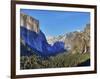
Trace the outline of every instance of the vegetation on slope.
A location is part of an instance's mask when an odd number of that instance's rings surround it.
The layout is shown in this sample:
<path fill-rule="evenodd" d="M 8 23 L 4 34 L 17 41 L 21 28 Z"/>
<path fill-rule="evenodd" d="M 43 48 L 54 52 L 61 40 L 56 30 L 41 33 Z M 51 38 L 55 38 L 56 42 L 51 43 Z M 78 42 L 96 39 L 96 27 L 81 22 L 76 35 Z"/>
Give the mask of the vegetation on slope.
<path fill-rule="evenodd" d="M 81 63 L 86 61 L 90 59 L 90 57 L 89 53 L 82 54 L 78 53 L 74 54 L 66 53 L 62 53 L 64 54 L 58 54 L 60 55 L 50 57 L 47 59 L 43 59 L 38 56 L 34 55 L 30 56 L 22 56 L 21 59 L 21 69 L 29 69 L 44 68 L 50 68 L 65 67 L 76 67 Z"/>
<path fill-rule="evenodd" d="M 27 52 L 26 53 L 28 53 L 32 54 L 33 55 L 25 56 L 21 56 L 20 61 L 20 68 L 23 69 L 30 69 L 45 68 L 51 68 L 66 67 L 74 67 L 81 66 L 80 64 L 83 64 L 82 66 L 88 66 L 90 65 L 90 61 L 89 62 L 88 64 L 84 64 L 84 63 L 88 61 L 89 60 L 90 60 L 90 30 L 90 25 L 88 24 L 85 29 L 81 32 L 73 32 L 69 34 L 67 34 L 67 36 L 65 40 L 64 41 L 67 46 L 67 44 L 71 45 L 71 49 L 68 51 L 61 53 L 60 53 L 55 56 L 50 56 L 46 58 L 44 58 L 38 55 L 36 55 L 36 52 L 32 51 L 29 47 L 25 46 L 24 42 L 25 41 L 21 40 L 21 45 L 23 46 L 22 48 L 26 50 L 27 48 Z M 24 50 L 23 52 L 20 53 L 25 53 Z"/>

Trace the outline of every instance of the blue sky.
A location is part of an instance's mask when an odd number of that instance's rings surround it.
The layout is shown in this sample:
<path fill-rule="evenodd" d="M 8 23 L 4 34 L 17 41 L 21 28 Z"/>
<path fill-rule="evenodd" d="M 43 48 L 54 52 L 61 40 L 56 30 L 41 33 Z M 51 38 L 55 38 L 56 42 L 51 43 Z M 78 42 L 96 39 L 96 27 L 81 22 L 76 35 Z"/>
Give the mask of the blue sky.
<path fill-rule="evenodd" d="M 45 10 L 41 10 L 25 9 L 21 9 L 21 11 L 20 9 L 21 13 L 23 13 L 33 17 L 37 19 L 38 21 L 39 19 L 39 24 L 40 28 L 46 36 L 54 36 L 61 35 L 66 33 L 80 30 L 84 29 L 85 25 L 88 23 L 90 23 L 90 13 L 88 12 L 78 12 L 62 11 L 55 11 Z"/>

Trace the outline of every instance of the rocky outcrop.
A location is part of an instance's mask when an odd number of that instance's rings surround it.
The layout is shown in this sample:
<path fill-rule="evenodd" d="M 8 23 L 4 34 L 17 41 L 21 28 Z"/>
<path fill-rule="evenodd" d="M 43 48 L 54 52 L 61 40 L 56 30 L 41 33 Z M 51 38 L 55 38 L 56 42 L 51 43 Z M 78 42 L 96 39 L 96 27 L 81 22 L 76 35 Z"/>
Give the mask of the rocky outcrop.
<path fill-rule="evenodd" d="M 21 25 L 20 29 L 21 43 L 21 55 L 30 55 L 33 53 L 29 54 L 30 53 L 29 50 L 31 50 L 37 54 L 43 56 L 41 57 L 45 57 L 55 55 L 59 53 L 61 53 L 65 51 L 64 47 L 64 43 L 62 42 L 56 41 L 53 45 L 49 44 L 48 43 L 44 33 L 40 30 L 39 25 L 39 21 L 35 19 L 34 18 L 24 14 L 21 14 Z"/>
<path fill-rule="evenodd" d="M 27 28 L 27 29 L 35 32 L 38 33 L 40 29 L 39 28 L 39 21 L 36 19 L 32 17 L 22 13 L 20 15 L 20 23 L 21 27 L 23 27 Z"/>
<path fill-rule="evenodd" d="M 64 34 L 65 35 L 60 35 L 56 37 L 48 38 L 48 42 L 51 44 L 52 44 L 56 41 L 63 41 L 65 45 L 64 48 L 68 50 L 72 53 L 89 53 L 90 51 L 90 24 L 87 24 L 83 31 L 78 32 L 80 31 L 76 31 Z"/>

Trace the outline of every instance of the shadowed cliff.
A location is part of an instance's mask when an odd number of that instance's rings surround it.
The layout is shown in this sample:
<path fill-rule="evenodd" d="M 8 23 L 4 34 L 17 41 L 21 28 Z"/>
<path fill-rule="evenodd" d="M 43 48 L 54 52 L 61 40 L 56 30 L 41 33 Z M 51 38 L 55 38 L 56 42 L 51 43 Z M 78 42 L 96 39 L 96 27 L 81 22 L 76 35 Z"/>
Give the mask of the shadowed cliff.
<path fill-rule="evenodd" d="M 22 44 L 23 44 L 29 48 L 27 49 L 30 49 L 37 54 L 38 54 L 45 57 L 48 56 L 55 55 L 61 52 L 64 52 L 65 51 L 64 47 L 64 43 L 60 41 L 56 41 L 53 45 L 48 44 L 47 40 L 46 39 L 45 34 L 40 30 L 39 25 L 39 21 L 34 18 L 24 14 L 21 14 L 21 19 L 20 34 L 22 42 L 21 44 Z M 21 55 L 26 55 L 26 56 L 31 54 L 27 53 L 28 52 L 23 46 L 23 45 L 21 45 L 21 48 L 22 52 L 21 50 Z M 26 54 L 25 51 L 25 50 L 26 50 Z M 24 52 L 22 51 L 24 50 Z"/>

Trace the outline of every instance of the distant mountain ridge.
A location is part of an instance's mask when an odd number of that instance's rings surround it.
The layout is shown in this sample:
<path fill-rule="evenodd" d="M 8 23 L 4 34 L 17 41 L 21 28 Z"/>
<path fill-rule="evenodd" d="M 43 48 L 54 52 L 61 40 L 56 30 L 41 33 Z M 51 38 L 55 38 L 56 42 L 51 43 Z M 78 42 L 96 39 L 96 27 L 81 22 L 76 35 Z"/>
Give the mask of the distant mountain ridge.
<path fill-rule="evenodd" d="M 22 46 L 21 49 L 22 47 L 21 52 L 22 57 L 24 55 L 28 56 L 26 55 L 31 55 L 28 53 L 31 53 L 27 50 L 26 49 L 30 49 L 37 54 L 38 54 L 45 57 L 47 56 L 56 55 L 57 54 L 65 51 L 64 47 L 64 43 L 60 41 L 56 41 L 53 45 L 48 44 L 47 40 L 43 32 L 40 30 L 39 25 L 39 21 L 32 17 L 25 14 L 21 14 L 20 17 L 21 15 L 21 20 L 20 24 L 21 22 L 20 31 L 21 41 L 21 45 Z M 26 48 L 25 47 L 26 45 Z"/>
<path fill-rule="evenodd" d="M 55 37 L 51 37 L 47 39 L 48 43 L 52 44 L 56 41 L 60 41 L 64 42 L 65 45 L 64 48 L 71 51 L 73 53 L 78 52 L 83 53 L 90 52 L 90 24 L 86 24 L 85 29 L 84 27 L 83 31 L 76 31 L 64 34 L 65 35 L 59 35 Z"/>

